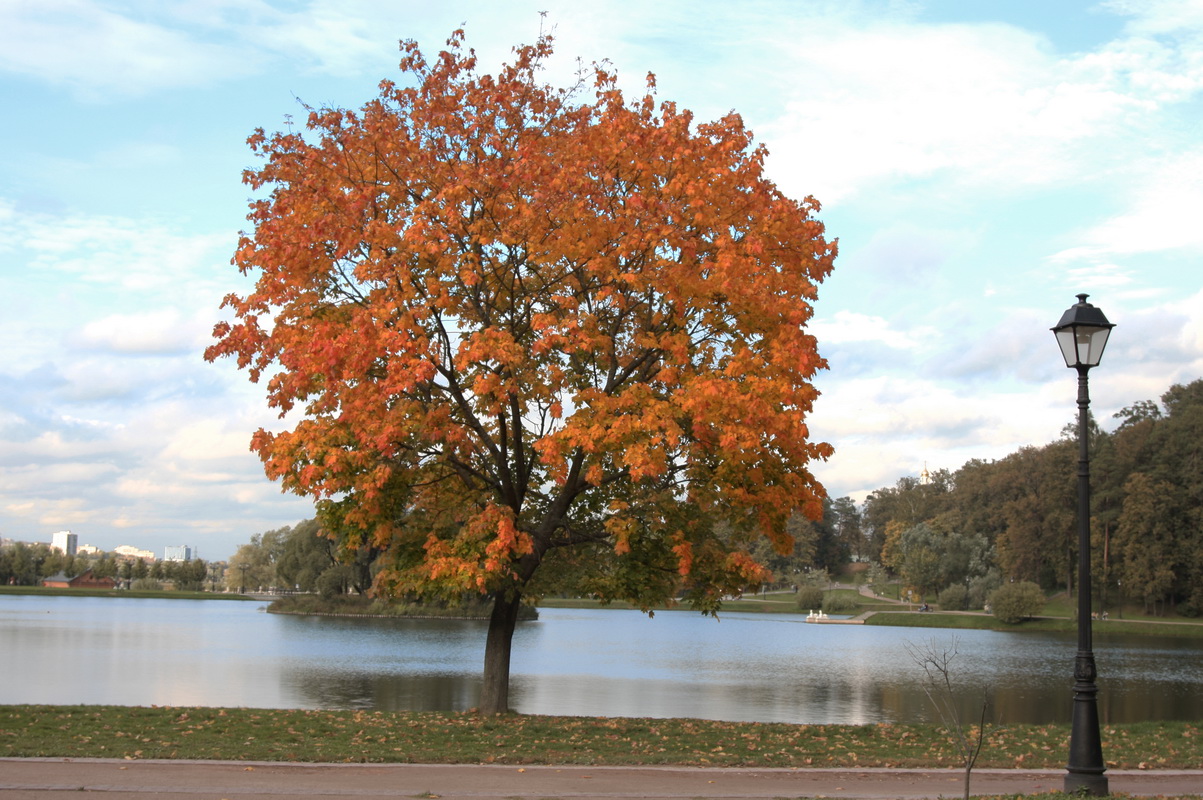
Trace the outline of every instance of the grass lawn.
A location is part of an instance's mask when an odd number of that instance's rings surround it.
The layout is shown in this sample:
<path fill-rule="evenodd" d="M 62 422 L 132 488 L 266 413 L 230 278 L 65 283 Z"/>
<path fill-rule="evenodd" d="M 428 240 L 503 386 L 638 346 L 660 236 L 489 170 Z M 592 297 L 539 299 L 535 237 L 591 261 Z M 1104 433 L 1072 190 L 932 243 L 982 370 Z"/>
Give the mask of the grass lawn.
<path fill-rule="evenodd" d="M 392 713 L 343 710 L 283 710 L 97 706 L 20 706 L 0 706 L 0 757 L 151 758 L 325 762 L 460 763 L 802 767 L 953 767 L 959 764 L 952 736 L 942 727 L 927 725 L 804 725 L 718 722 L 687 719 L 588 718 L 514 715 L 488 718 L 469 713 L 400 712 Z M 1203 768 L 1203 746 L 1198 723 L 1167 722 L 1103 726 L 1104 757 L 1111 768 Z M 1062 769 L 1067 753 L 1068 725 L 1015 725 L 989 729 L 978 767 Z"/>

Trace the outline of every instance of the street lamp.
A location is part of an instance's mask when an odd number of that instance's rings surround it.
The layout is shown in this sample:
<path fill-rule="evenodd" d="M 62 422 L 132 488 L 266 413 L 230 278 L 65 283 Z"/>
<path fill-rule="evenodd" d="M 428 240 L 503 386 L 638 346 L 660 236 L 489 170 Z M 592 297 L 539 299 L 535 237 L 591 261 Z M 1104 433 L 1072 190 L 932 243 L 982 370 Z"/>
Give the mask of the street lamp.
<path fill-rule="evenodd" d="M 1064 784 L 1065 793 L 1083 792 L 1100 796 L 1108 794 L 1108 781 L 1102 756 L 1097 702 L 1096 669 L 1092 646 L 1090 554 L 1090 527 L 1088 427 L 1088 369 L 1098 365 L 1113 325 L 1099 309 L 1086 302 L 1087 294 L 1078 294 L 1078 303 L 1066 310 L 1058 324 L 1053 329 L 1067 366 L 1078 370 L 1079 448 L 1077 525 L 1078 529 L 1078 646 L 1074 671 L 1074 697 L 1069 756 Z"/>

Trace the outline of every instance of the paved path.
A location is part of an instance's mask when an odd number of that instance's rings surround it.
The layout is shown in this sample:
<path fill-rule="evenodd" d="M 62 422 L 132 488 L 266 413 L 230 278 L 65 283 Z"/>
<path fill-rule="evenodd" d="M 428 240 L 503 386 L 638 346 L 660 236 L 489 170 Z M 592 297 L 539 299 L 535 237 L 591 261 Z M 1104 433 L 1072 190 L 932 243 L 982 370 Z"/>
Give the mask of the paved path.
<path fill-rule="evenodd" d="M 574 800 L 695 800 L 766 800 L 807 797 L 886 799 L 960 797 L 963 777 L 956 770 L 840 769 L 732 769 L 726 768 L 437 765 L 288 764 L 255 762 L 131 761 L 92 759 L 0 759 L 0 800 L 69 800 L 94 795 L 117 798 L 260 800 L 267 798 L 430 798 L 480 800 L 570 798 Z M 1203 770 L 1193 771 L 1110 771 L 1110 791 L 1142 796 L 1203 793 Z M 1063 770 L 975 770 L 972 785 L 973 794 L 1041 793 L 1062 788 Z"/>

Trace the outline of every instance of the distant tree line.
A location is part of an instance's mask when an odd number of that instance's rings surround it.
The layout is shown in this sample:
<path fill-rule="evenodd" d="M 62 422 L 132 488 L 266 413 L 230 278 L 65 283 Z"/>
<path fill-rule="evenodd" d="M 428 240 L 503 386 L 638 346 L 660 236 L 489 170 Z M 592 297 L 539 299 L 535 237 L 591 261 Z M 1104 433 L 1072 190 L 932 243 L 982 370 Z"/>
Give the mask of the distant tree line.
<path fill-rule="evenodd" d="M 1075 590 L 1077 554 L 1076 524 L 1077 426 L 1071 423 L 1058 440 L 1042 447 L 1025 447 L 997 461 L 971 460 L 955 472 L 939 470 L 927 482 L 908 477 L 868 495 L 861 514 L 866 551 L 918 592 L 953 607 L 981 607 L 991 591 L 1003 583 L 1030 581 L 1045 590 Z M 1203 379 L 1173 386 L 1157 401 L 1141 401 L 1117 413 L 1118 427 L 1108 434 L 1090 420 L 1092 573 L 1094 597 L 1101 610 L 1123 598 L 1142 603 L 1149 614 L 1203 615 Z"/>
<path fill-rule="evenodd" d="M 326 532 L 329 524 L 316 518 L 254 535 L 230 559 L 225 575 L 225 588 L 230 591 L 293 591 L 319 593 L 328 596 L 339 594 L 367 594 L 375 575 L 388 559 L 383 549 L 361 540 L 356 547 L 339 544 Z M 800 513 L 791 514 L 786 525 L 793 538 L 793 547 L 786 553 L 778 552 L 765 538 L 756 543 L 753 553 L 757 560 L 771 569 L 777 585 L 797 585 L 814 573 L 827 574 L 854 559 L 867 559 L 868 541 L 861 532 L 859 511 L 852 498 L 845 497 L 834 501 L 824 500 L 824 519 L 814 523 Z M 585 581 L 578 572 L 565 568 L 558 580 L 539 585 L 546 594 L 582 594 Z"/>
<path fill-rule="evenodd" d="M 794 544 L 786 553 L 779 552 L 765 539 L 756 544 L 752 554 L 772 571 L 777 586 L 814 584 L 814 577 L 840 572 L 849 562 L 867 562 L 869 582 L 882 582 L 892 574 L 920 599 L 938 600 L 944 608 L 982 608 L 1000 586 L 1031 582 L 1044 591 L 1075 590 L 1077 427 L 1070 423 L 1057 441 L 1040 447 L 1025 447 L 997 461 L 971 460 L 954 472 L 939 469 L 923 480 L 908 476 L 871 493 L 861 507 L 849 497 L 824 500 L 824 516 L 817 522 L 795 513 L 786 522 Z M 1203 380 L 1171 387 L 1159 401 L 1141 401 L 1117 413 L 1118 427 L 1109 434 L 1090 421 L 1094 598 L 1102 610 L 1124 598 L 1143 603 L 1148 612 L 1203 615 Z M 325 594 L 366 593 L 387 556 L 383 550 L 361 540 L 329 535 L 320 520 L 313 519 L 256 535 L 231 558 L 225 581 L 230 591 L 280 589 Z M 566 569 L 558 581 L 539 586 L 547 594 L 585 594 L 585 571 Z M 1030 606 L 1027 586 L 1016 592 Z"/>
<path fill-rule="evenodd" d="M 156 582 L 171 582 L 177 590 L 202 590 L 208 579 L 209 566 L 199 558 L 181 562 L 171 561 L 159 561 L 148 563 L 141 559 L 125 559 L 109 553 L 68 555 L 47 544 L 17 542 L 0 549 L 0 585 L 39 585 L 43 579 L 60 574 L 73 578 L 90 569 L 96 577 L 108 577 L 127 582 L 146 581 L 148 586 Z"/>

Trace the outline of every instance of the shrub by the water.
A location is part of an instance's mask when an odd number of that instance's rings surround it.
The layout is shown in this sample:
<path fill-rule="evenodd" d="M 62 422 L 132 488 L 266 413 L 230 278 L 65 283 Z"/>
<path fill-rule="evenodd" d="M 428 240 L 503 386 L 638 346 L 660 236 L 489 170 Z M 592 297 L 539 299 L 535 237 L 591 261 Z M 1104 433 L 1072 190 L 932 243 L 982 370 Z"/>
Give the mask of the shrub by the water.
<path fill-rule="evenodd" d="M 1005 584 L 991 594 L 989 600 L 992 614 L 1003 623 L 1014 624 L 1033 616 L 1043 609 L 1047 600 L 1037 584 L 1026 581 Z"/>
<path fill-rule="evenodd" d="M 959 584 L 955 584 L 946 588 L 940 592 L 938 600 L 940 607 L 944 610 L 966 610 L 968 599 L 968 590 L 963 586 Z"/>
<path fill-rule="evenodd" d="M 817 610 L 822 608 L 824 599 L 824 592 L 820 587 L 811 585 L 803 585 L 799 587 L 797 594 L 797 606 L 799 610 Z"/>
<path fill-rule="evenodd" d="M 835 613 L 837 614 L 851 611 L 858 607 L 855 599 L 844 594 L 833 592 L 829 592 L 823 597 L 822 610 L 826 613 L 830 614 Z"/>

